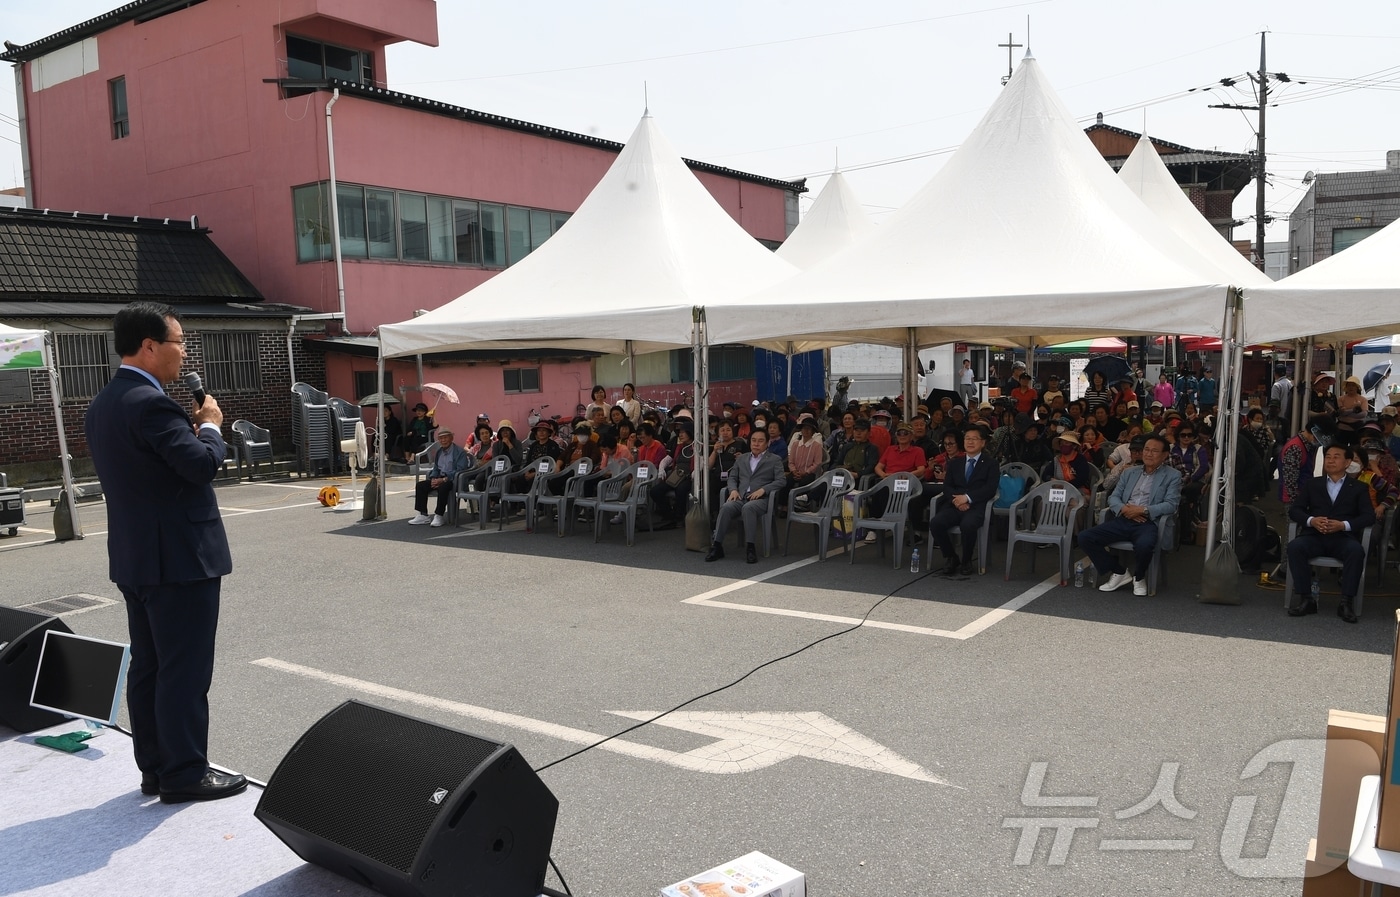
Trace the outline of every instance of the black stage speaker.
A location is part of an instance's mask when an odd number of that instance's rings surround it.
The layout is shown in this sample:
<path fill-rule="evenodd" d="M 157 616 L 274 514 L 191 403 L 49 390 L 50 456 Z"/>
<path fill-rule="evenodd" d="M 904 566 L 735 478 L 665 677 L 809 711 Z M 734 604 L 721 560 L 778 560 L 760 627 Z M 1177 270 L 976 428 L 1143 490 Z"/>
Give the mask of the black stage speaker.
<path fill-rule="evenodd" d="M 514 747 L 350 700 L 331 711 L 306 732 L 277 766 L 254 815 L 301 858 L 383 893 L 403 897 L 532 897 L 541 894 L 559 803 Z"/>
<path fill-rule="evenodd" d="M 67 719 L 56 713 L 29 706 L 45 632 L 49 630 L 72 633 L 59 617 L 14 608 L 0 607 L 0 725 L 21 732 L 29 732 L 63 723 Z"/>

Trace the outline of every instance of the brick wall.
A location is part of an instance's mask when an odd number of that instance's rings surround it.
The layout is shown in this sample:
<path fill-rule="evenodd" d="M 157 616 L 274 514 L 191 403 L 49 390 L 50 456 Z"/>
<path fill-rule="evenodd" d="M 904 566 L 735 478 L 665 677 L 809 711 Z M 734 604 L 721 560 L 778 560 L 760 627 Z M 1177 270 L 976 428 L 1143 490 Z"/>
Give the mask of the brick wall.
<path fill-rule="evenodd" d="M 225 439 L 230 438 L 230 426 L 236 419 L 247 419 L 271 432 L 275 452 L 291 453 L 291 386 L 285 324 L 279 323 L 279 329 L 262 330 L 257 338 L 261 389 L 241 393 L 215 394 L 225 415 Z M 0 405 L 0 471 L 22 464 L 56 461 L 59 451 L 47 371 L 30 371 L 33 402 L 22 405 Z M 79 470 L 88 469 L 82 462 L 89 454 L 84 432 L 84 418 L 90 402 L 84 399 L 62 402 L 69 452 Z M 304 350 L 300 331 L 293 343 L 297 379 L 324 389 L 325 379 L 324 355 Z M 203 321 L 185 319 L 189 370 L 204 371 L 203 345 L 199 328 Z M 188 390 L 180 383 L 168 389 L 173 399 L 187 407 L 192 400 Z M 251 322 L 223 323 L 226 329 L 250 330 L 255 327 Z"/>

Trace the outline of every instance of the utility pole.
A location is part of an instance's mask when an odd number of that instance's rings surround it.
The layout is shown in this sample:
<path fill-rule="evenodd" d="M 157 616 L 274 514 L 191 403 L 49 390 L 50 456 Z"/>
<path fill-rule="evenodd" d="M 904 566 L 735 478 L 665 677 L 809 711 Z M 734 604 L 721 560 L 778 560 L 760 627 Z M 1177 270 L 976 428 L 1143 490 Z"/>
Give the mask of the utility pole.
<path fill-rule="evenodd" d="M 1270 221 L 1266 215 L 1265 200 L 1267 175 L 1266 166 L 1266 112 L 1268 101 L 1270 77 L 1284 83 L 1292 81 L 1286 73 L 1272 73 L 1267 70 L 1266 59 L 1266 32 L 1261 32 L 1260 59 L 1258 72 L 1249 75 L 1251 81 L 1257 85 L 1258 105 L 1226 104 L 1212 104 L 1209 108 L 1258 111 L 1257 146 L 1253 156 L 1253 171 L 1256 181 L 1256 229 L 1254 249 L 1254 264 L 1262 271 L 1265 266 L 1264 242 L 1266 224 Z M 1220 81 L 1223 86 L 1232 87 L 1236 82 L 1229 77 Z"/>

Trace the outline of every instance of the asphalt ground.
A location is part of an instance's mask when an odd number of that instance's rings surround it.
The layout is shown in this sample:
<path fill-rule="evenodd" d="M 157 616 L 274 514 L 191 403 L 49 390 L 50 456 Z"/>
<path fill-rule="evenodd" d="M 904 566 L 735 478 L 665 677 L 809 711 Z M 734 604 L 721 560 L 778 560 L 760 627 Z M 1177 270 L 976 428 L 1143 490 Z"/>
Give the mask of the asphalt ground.
<path fill-rule="evenodd" d="M 668 709 L 869 616 L 875 623 L 827 640 L 687 707 L 670 725 L 652 724 L 541 772 L 561 804 L 553 854 L 575 895 L 642 895 L 755 849 L 806 872 L 812 894 L 1299 894 L 1303 851 L 1316 825 L 1322 739 L 1328 708 L 1383 713 L 1395 630 L 1397 574 L 1369 589 L 1360 625 L 1341 622 L 1325 589 L 1322 614 L 1295 620 L 1283 614 L 1281 594 L 1240 576 L 1241 607 L 1199 604 L 1201 549 L 1188 547 L 1169 557 L 1167 582 L 1150 598 L 1056 585 L 1053 553 L 1020 547 L 1011 582 L 1001 577 L 1005 546 L 994 541 L 989 574 L 956 581 L 894 569 L 869 546 L 817 563 L 812 529 L 795 527 L 792 550 L 747 566 L 734 550 L 718 564 L 683 550 L 682 532 L 641 533 L 630 549 L 615 526 L 596 545 L 586 527 L 563 539 L 552 530 L 410 527 L 410 481 L 394 479 L 388 521 L 368 524 L 314 502 L 321 480 L 279 480 L 218 487 L 236 567 L 225 581 L 212 707 L 211 760 L 265 780 L 294 741 L 330 709 L 350 697 L 517 746 L 534 767 L 549 764 L 644 714 Z M 0 540 L 0 605 L 20 606 L 65 595 L 90 594 L 113 602 L 65 617 L 75 632 L 125 641 L 125 609 L 107 576 L 104 507 L 80 505 L 84 540 L 53 544 L 49 508 L 31 503 L 28 528 Z"/>

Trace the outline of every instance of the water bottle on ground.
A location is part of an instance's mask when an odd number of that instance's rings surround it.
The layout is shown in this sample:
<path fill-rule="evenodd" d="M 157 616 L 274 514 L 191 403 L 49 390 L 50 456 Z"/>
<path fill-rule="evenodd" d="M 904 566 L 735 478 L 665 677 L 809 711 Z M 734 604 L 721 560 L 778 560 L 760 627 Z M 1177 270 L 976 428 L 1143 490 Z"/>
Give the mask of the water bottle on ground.
<path fill-rule="evenodd" d="M 1310 598 L 1313 603 L 1317 603 L 1320 595 L 1320 585 L 1315 577 L 1311 584 Z"/>
<path fill-rule="evenodd" d="M 1086 569 L 1088 580 L 1088 586 L 1091 588 L 1097 588 L 1097 568 L 1091 563 L 1086 564 Z"/>
<path fill-rule="evenodd" d="M 914 548 L 911 555 L 910 573 L 920 573 L 920 552 L 918 548 Z"/>
<path fill-rule="evenodd" d="M 1082 561 L 1077 561 L 1074 570 L 1074 586 L 1081 589 L 1084 585 L 1084 565 Z"/>

